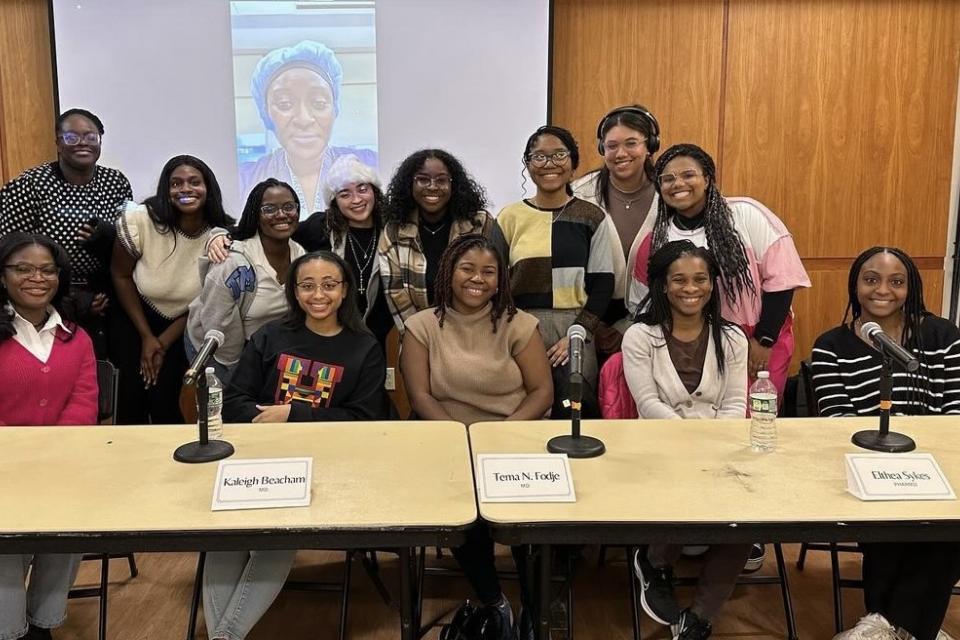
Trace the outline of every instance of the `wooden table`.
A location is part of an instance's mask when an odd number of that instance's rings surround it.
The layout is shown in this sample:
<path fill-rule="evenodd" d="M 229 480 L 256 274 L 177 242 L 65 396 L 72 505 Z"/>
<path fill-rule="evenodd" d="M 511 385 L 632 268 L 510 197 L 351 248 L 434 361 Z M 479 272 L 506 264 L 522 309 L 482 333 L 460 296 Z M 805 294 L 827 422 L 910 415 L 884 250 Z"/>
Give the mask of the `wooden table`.
<path fill-rule="evenodd" d="M 541 635 L 547 631 L 549 545 L 593 543 L 624 545 L 657 542 L 691 543 L 833 541 L 960 540 L 960 501 L 864 502 L 847 493 L 843 453 L 864 452 L 850 443 L 851 434 L 865 428 L 876 428 L 876 418 L 778 419 L 778 449 L 770 454 L 753 453 L 748 446 L 749 420 L 584 421 L 583 434 L 597 436 L 606 444 L 606 453 L 598 458 L 570 460 L 577 503 L 480 503 L 480 513 L 500 543 L 541 546 Z M 540 422 L 476 423 L 469 428 L 472 453 L 545 453 L 548 438 L 569 431 L 569 422 Z M 914 437 L 920 452 L 932 452 L 955 490 L 960 492 L 960 419 L 953 417 L 892 418 L 890 428 Z"/>
<path fill-rule="evenodd" d="M 312 501 L 310 507 L 212 512 L 211 503 L 217 464 L 181 464 L 171 458 L 176 446 L 197 438 L 196 426 L 81 427 L 0 427 L 0 547 L 7 553 L 42 552 L 105 552 L 320 548 L 396 548 L 400 554 L 403 637 L 413 637 L 415 628 L 410 547 L 461 544 L 464 531 L 477 517 L 466 429 L 453 422 L 373 422 L 225 426 L 224 437 L 236 447 L 234 458 L 313 457 Z"/>

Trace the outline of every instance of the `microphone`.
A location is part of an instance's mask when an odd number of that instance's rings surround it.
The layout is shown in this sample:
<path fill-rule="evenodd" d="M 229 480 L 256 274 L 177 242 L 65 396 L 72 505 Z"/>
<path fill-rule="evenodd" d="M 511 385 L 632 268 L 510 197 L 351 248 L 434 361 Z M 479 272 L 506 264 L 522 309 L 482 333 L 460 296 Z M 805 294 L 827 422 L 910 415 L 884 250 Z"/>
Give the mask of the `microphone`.
<path fill-rule="evenodd" d="M 875 322 L 868 322 L 861 325 L 860 336 L 872 343 L 877 349 L 890 358 L 896 361 L 908 372 L 915 372 L 919 367 L 919 361 L 908 351 L 895 341 L 883 331 L 879 324 Z"/>
<path fill-rule="evenodd" d="M 183 379 L 183 384 L 188 386 L 196 383 L 198 376 L 203 374 L 207 362 L 223 342 L 225 338 L 224 334 L 220 331 L 215 329 L 211 329 L 205 335 L 204 341 L 197 355 L 186 372 Z"/>
<path fill-rule="evenodd" d="M 584 327 L 578 324 L 572 324 L 567 331 L 567 337 L 569 341 L 570 367 L 570 399 L 571 403 L 580 403 L 582 399 L 583 369 L 583 352 L 585 347 L 586 337 L 586 331 Z"/>

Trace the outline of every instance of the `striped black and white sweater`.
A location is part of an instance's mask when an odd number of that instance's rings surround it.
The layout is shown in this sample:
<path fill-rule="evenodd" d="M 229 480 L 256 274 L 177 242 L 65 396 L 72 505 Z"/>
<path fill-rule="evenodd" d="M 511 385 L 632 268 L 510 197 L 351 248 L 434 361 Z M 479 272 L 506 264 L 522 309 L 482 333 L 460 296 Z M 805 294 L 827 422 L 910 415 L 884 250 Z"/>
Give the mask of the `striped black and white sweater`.
<path fill-rule="evenodd" d="M 841 325 L 821 335 L 815 343 L 812 354 L 813 384 L 820 415 L 831 417 L 840 416 L 877 415 L 879 411 L 879 387 L 882 363 L 879 352 L 864 343 L 849 325 Z M 922 351 L 914 344 L 907 348 L 921 360 L 921 367 L 911 375 L 894 363 L 891 413 L 895 415 L 927 415 L 960 414 L 960 329 L 948 320 L 935 316 L 928 316 L 922 321 L 919 331 L 922 343 Z"/>

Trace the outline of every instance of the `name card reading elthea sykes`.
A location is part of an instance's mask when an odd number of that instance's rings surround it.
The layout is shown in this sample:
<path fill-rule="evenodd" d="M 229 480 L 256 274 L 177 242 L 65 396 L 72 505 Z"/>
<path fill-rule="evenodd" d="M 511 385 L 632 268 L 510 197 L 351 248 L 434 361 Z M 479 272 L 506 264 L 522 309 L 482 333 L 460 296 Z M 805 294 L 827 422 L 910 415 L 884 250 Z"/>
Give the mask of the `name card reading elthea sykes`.
<path fill-rule="evenodd" d="M 569 460 L 566 454 L 477 454 L 477 482 L 480 502 L 576 502 Z"/>
<path fill-rule="evenodd" d="M 848 491 L 862 500 L 956 500 L 955 494 L 939 466 L 931 454 L 901 453 L 866 453 L 862 454 L 846 454 L 845 459 Z"/>
<path fill-rule="evenodd" d="M 312 468 L 312 458 L 278 458 L 274 459 L 234 459 L 222 460 L 219 464 L 213 495 L 212 510 L 252 509 L 309 506 L 311 498 Z"/>

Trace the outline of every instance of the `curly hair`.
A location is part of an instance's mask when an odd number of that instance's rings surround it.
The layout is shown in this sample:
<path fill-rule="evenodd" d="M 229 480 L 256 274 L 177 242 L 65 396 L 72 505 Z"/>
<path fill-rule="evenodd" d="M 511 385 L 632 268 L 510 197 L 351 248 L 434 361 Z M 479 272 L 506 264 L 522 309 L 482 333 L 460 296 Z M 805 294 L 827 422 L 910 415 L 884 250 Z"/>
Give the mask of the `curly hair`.
<path fill-rule="evenodd" d="M 505 312 L 509 323 L 517 313 L 510 289 L 509 271 L 502 256 L 494 244 L 487 238 L 478 234 L 466 234 L 452 241 L 442 254 L 435 283 L 435 312 L 441 329 L 448 309 L 453 305 L 453 292 L 452 285 L 453 273 L 459 260 L 468 250 L 477 249 L 490 252 L 495 256 L 497 263 L 497 290 L 491 299 L 492 306 L 490 316 L 495 334 L 499 320 Z"/>
<path fill-rule="evenodd" d="M 260 210 L 265 192 L 270 188 L 278 187 L 288 190 L 292 196 L 292 200 L 296 203 L 299 211 L 301 204 L 297 193 L 288 183 L 272 178 L 268 178 L 255 185 L 248 196 L 235 232 L 231 236 L 237 240 L 245 240 L 251 238 L 259 231 L 261 214 Z"/>
<path fill-rule="evenodd" d="M 71 333 L 57 332 L 57 336 L 65 342 L 72 339 L 76 325 L 74 305 L 70 293 L 72 274 L 69 256 L 62 247 L 45 235 L 19 232 L 12 232 L 0 239 L 0 265 L 7 265 L 12 255 L 27 246 L 34 245 L 46 248 L 50 252 L 59 271 L 57 289 L 50 303 L 57 311 Z M 7 311 L 7 304 L 13 304 L 5 285 L 0 287 L 0 343 L 10 338 L 17 332 L 13 326 L 14 311 Z"/>
<path fill-rule="evenodd" d="M 758 291 L 751 275 L 743 241 L 733 225 L 731 211 L 716 184 L 716 167 L 712 158 L 699 146 L 692 144 L 679 144 L 669 148 L 659 157 L 655 165 L 655 174 L 659 176 L 669 162 L 678 157 L 690 158 L 699 165 L 707 182 L 706 199 L 704 210 L 704 229 L 708 245 L 713 253 L 720 270 L 720 281 L 723 285 L 723 295 L 731 306 L 736 305 L 740 296 L 747 292 L 756 298 Z M 678 212 L 664 202 L 660 181 L 656 180 L 655 186 L 659 199 L 658 210 L 653 232 L 653 252 L 663 246 L 668 241 L 668 229 L 671 218 Z"/>
<path fill-rule="evenodd" d="M 455 220 L 470 220 L 477 212 L 486 210 L 488 203 L 485 189 L 468 174 L 460 161 L 448 152 L 440 149 L 422 149 L 410 155 L 400 164 L 387 189 L 387 203 L 384 214 L 385 221 L 398 223 L 412 222 L 418 206 L 413 197 L 413 183 L 415 174 L 421 170 L 428 159 L 436 159 L 443 163 L 450 175 L 451 183 L 451 194 L 446 210 Z"/>
<path fill-rule="evenodd" d="M 335 196 L 327 208 L 325 215 L 324 223 L 333 245 L 337 245 L 343 241 L 348 232 L 349 224 L 339 207 Z M 371 216 L 374 223 L 375 237 L 379 237 L 380 232 L 384 224 L 384 210 L 386 205 L 384 194 L 376 184 L 369 184 L 374 194 L 374 204 Z"/>
<path fill-rule="evenodd" d="M 721 312 L 720 297 L 718 284 L 719 266 L 714 254 L 706 248 L 698 247 L 689 240 L 669 241 L 649 257 L 648 265 L 648 293 L 638 306 L 636 321 L 643 324 L 662 327 L 665 334 L 672 330 L 673 312 L 666 292 L 668 285 L 667 279 L 670 267 L 676 260 L 685 257 L 694 257 L 702 259 L 707 266 L 712 285 L 711 295 L 702 310 L 704 321 L 708 323 L 714 342 L 718 370 L 722 375 L 725 365 L 725 359 L 722 340 L 724 331 L 739 330 L 735 325 L 723 319 Z"/>

